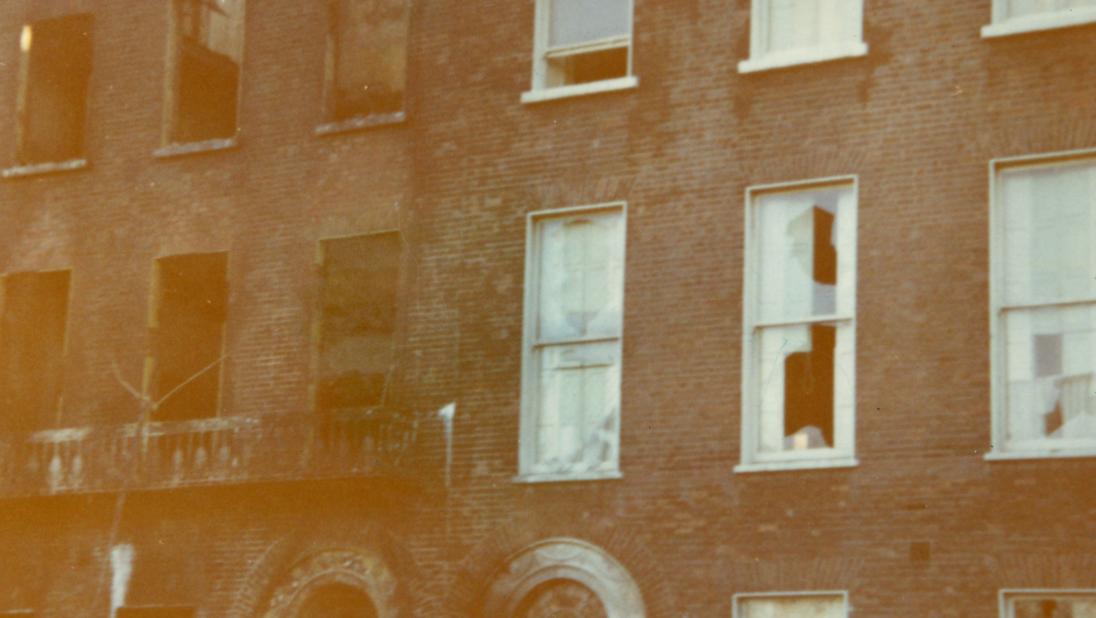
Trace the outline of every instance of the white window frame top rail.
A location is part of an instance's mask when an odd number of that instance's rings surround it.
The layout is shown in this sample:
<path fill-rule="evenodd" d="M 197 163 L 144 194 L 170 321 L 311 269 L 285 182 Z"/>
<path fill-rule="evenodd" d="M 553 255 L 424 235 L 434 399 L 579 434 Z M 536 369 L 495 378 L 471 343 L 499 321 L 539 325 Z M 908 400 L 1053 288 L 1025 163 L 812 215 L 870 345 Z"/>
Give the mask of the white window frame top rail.
<path fill-rule="evenodd" d="M 981 28 L 981 38 L 991 38 L 1077 26 L 1096 22 L 1096 6 L 1066 8 L 1031 15 L 1009 16 L 1009 0 L 992 0 L 992 22 Z"/>
<path fill-rule="evenodd" d="M 849 245 L 838 245 L 838 251 L 847 253 L 852 266 L 846 302 L 851 312 L 807 316 L 794 320 L 762 321 L 759 309 L 761 289 L 761 231 L 755 211 L 761 196 L 785 193 L 790 194 L 817 189 L 849 188 L 852 207 L 842 225 L 846 229 L 857 230 L 857 212 L 859 200 L 858 178 L 855 174 L 786 182 L 751 186 L 745 190 L 745 236 L 743 302 L 742 384 L 741 391 L 741 461 L 733 468 L 736 473 L 822 468 L 852 467 L 859 464 L 855 456 L 855 411 L 856 255 L 857 244 L 855 232 Z M 843 416 L 834 404 L 833 447 L 786 451 L 775 453 L 761 453 L 760 435 L 761 425 L 761 383 L 757 374 L 760 366 L 760 337 L 762 329 L 799 324 L 822 324 L 845 325 L 847 336 L 851 337 L 852 375 L 847 376 L 847 396 L 852 405 L 850 411 Z M 835 347 L 835 378 L 838 370 Z"/>
<path fill-rule="evenodd" d="M 1033 598 L 1089 597 L 1096 599 L 1096 588 L 1090 589 L 1080 589 L 1076 588 L 1064 589 L 1020 588 L 999 589 L 998 598 L 999 614 L 1000 618 L 1016 618 L 1010 601 L 1025 597 Z"/>
<path fill-rule="evenodd" d="M 633 68 L 634 42 L 634 0 L 629 0 L 628 21 L 628 36 L 613 36 L 577 43 L 555 46 L 550 45 L 551 0 L 536 0 L 531 88 L 521 95 L 521 103 L 534 103 L 564 98 L 637 88 L 638 81 Z M 549 61 L 580 54 L 622 48 L 627 49 L 627 73 L 621 77 L 586 83 L 552 86 L 548 85 Z"/>
<path fill-rule="evenodd" d="M 847 590 L 818 590 L 816 591 L 782 591 L 737 593 L 732 596 L 732 618 L 744 618 L 740 605 L 742 601 L 754 599 L 769 599 L 813 597 L 839 597 L 843 606 L 845 616 L 849 615 L 849 594 Z"/>
<path fill-rule="evenodd" d="M 620 445 L 620 429 L 623 417 L 620 396 L 624 331 L 624 316 L 627 249 L 627 206 L 624 200 L 587 205 L 534 211 L 526 215 L 525 287 L 523 317 L 523 351 L 521 375 L 520 422 L 518 452 L 519 470 L 513 481 L 524 483 L 563 481 L 581 481 L 622 478 L 619 467 Z M 547 340 L 539 337 L 539 327 L 542 295 L 540 269 L 544 253 L 540 241 L 540 222 L 605 214 L 613 214 L 619 217 L 621 278 L 620 301 L 620 321 L 614 334 L 598 333 L 575 337 L 558 337 Z M 540 390 L 541 370 L 539 352 L 544 349 L 570 346 L 587 347 L 592 350 L 614 344 L 616 378 L 615 391 L 616 404 L 610 461 L 596 469 L 576 470 L 538 470 L 536 463 L 541 394 Z"/>
<path fill-rule="evenodd" d="M 1061 439 L 1028 440 L 1014 445 L 1008 441 L 1007 381 L 1004 374 L 1008 367 L 1003 316 L 1008 312 L 1096 303 L 1096 297 L 1046 299 L 1041 301 L 1010 304 L 1005 302 L 1004 277 L 1006 273 L 1005 228 L 1004 202 L 1001 196 L 1001 185 L 1004 173 L 1010 170 L 1032 170 L 1089 164 L 1096 166 L 1096 148 L 1078 150 L 1006 157 L 990 160 L 988 167 L 989 192 L 990 284 L 989 322 L 990 326 L 991 410 L 991 448 L 983 457 L 988 460 L 1096 457 L 1096 439 L 1071 440 Z"/>
<path fill-rule="evenodd" d="M 863 56 L 868 53 L 868 46 L 863 40 L 863 11 L 864 0 L 842 0 L 850 4 L 844 19 L 849 19 L 852 23 L 847 24 L 852 35 L 847 40 L 821 44 L 811 47 L 800 47 L 779 51 L 770 51 L 769 33 L 771 18 L 771 3 L 775 0 L 753 0 L 751 4 L 750 27 L 750 57 L 738 63 L 738 72 L 748 73 L 793 66 Z"/>

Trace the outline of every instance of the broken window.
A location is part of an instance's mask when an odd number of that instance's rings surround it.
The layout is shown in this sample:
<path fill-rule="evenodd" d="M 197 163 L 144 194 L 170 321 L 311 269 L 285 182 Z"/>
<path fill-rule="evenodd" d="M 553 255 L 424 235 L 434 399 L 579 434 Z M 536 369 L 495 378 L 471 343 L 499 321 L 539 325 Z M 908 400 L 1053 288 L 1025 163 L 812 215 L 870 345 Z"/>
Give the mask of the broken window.
<path fill-rule="evenodd" d="M 329 5 L 328 80 L 328 118 L 333 121 L 341 121 L 353 118 L 396 113 L 403 110 L 406 73 L 408 14 L 407 0 L 331 0 Z"/>
<path fill-rule="evenodd" d="M 739 618 L 844 618 L 848 617 L 847 596 L 842 591 L 832 593 L 783 593 L 756 595 L 736 595 L 735 600 L 736 607 L 735 615 Z"/>
<path fill-rule="evenodd" d="M 118 618 L 194 618 L 195 614 L 194 608 L 181 606 L 175 607 L 153 606 L 131 606 L 129 607 L 120 607 L 116 610 L 115 617 Z"/>
<path fill-rule="evenodd" d="M 61 401 L 65 339 L 69 291 L 69 271 L 9 274 L 3 280 L 3 318 L 0 327 L 0 388 L 5 427 L 14 430 L 33 430 L 53 426 L 58 415 Z"/>
<path fill-rule="evenodd" d="M 538 0 L 533 81 L 533 91 L 571 85 L 583 84 L 632 76 L 631 65 L 632 0 Z"/>
<path fill-rule="evenodd" d="M 526 285 L 527 316 L 533 320 L 526 327 L 521 456 L 523 474 L 573 475 L 615 473 L 618 468 L 620 373 L 624 262 L 624 210 L 618 206 L 556 215 L 533 216 L 527 273 L 534 279 Z"/>
<path fill-rule="evenodd" d="M 1026 592 L 1006 593 L 1004 596 L 1006 608 L 1005 618 L 1096 618 L 1096 592 L 1051 592 Z"/>
<path fill-rule="evenodd" d="M 222 253 L 184 255 L 162 258 L 157 261 L 158 293 L 152 327 L 153 357 L 152 400 L 160 402 L 154 414 L 155 420 L 179 420 L 216 416 L 218 411 L 225 322 L 227 305 L 227 254 Z"/>
<path fill-rule="evenodd" d="M 852 456 L 855 286 L 855 192 L 853 184 L 845 183 L 782 190 L 765 190 L 752 193 L 751 216 L 753 221 L 748 243 L 753 259 L 747 283 L 747 357 L 744 423 L 743 458 L 744 464 L 819 458 L 848 458 Z"/>
<path fill-rule="evenodd" d="M 1089 449 L 1096 445 L 1096 243 L 1096 162 L 1089 159 L 1056 164 L 1005 168 L 999 171 L 995 207 L 995 244 L 1001 258 L 995 261 L 994 293 L 997 346 L 995 369 L 999 404 L 998 430 L 1004 429 L 1003 440 L 995 440 L 999 450 L 1030 451 Z"/>
<path fill-rule="evenodd" d="M 862 42 L 863 0 L 753 0 L 751 13 L 750 58 L 739 64 L 739 70 L 744 72 L 867 54 L 867 46 Z"/>
<path fill-rule="evenodd" d="M 375 607 L 368 595 L 357 588 L 342 584 L 329 584 L 320 587 L 309 593 L 295 615 L 299 618 L 376 618 L 377 614 Z"/>
<path fill-rule="evenodd" d="M 388 384 L 394 361 L 394 338 L 397 316 L 398 283 L 401 247 L 399 234 L 395 232 L 334 239 L 323 241 L 323 281 L 317 407 L 322 411 L 352 408 L 364 408 L 384 403 Z"/>
<path fill-rule="evenodd" d="M 173 87 L 169 103 L 169 142 L 179 143 L 231 138 L 236 135 L 238 98 L 244 30 L 244 0 L 173 0 L 174 33 L 170 75 Z"/>
<path fill-rule="evenodd" d="M 23 56 L 22 81 L 19 98 L 18 158 L 21 165 L 65 161 L 83 158 L 87 95 L 92 56 L 91 36 L 92 20 L 91 15 L 72 15 L 27 24 L 23 28 L 20 41 Z"/>

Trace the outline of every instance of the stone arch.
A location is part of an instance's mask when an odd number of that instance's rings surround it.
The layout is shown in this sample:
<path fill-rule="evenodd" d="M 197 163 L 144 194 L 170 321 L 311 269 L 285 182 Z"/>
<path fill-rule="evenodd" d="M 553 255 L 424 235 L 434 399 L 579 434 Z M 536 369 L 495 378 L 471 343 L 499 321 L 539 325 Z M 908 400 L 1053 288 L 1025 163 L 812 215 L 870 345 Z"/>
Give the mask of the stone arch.
<path fill-rule="evenodd" d="M 397 597 L 397 577 L 378 553 L 359 550 L 329 549 L 308 555 L 294 564 L 275 587 L 261 615 L 265 618 L 298 618 L 317 592 L 325 589 L 340 588 L 356 592 L 368 600 L 376 618 L 397 618 L 401 615 Z"/>
<path fill-rule="evenodd" d="M 574 614 L 584 616 L 604 616 L 608 618 L 643 618 L 647 615 L 644 602 L 638 586 L 627 569 L 613 557 L 595 545 L 574 538 L 556 537 L 537 542 L 521 550 L 506 560 L 505 565 L 492 579 L 487 591 L 483 612 L 484 616 L 509 618 L 518 615 L 519 608 L 529 608 L 529 600 L 552 586 L 569 587 L 568 595 L 592 594 L 591 598 L 581 599 L 582 607 L 589 608 L 588 613 Z M 601 613 L 596 609 L 592 597 L 600 604 Z"/>

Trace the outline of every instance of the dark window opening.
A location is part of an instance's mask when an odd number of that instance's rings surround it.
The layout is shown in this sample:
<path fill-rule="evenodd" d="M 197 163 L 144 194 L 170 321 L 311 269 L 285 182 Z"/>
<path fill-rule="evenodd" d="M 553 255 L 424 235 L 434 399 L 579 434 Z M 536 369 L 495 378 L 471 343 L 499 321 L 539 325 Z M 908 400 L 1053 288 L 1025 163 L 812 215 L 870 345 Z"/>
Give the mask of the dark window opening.
<path fill-rule="evenodd" d="M 69 290 L 69 271 L 23 273 L 8 275 L 4 280 L 3 316 L 0 331 L 0 385 L 6 429 L 28 431 L 52 426 L 60 406 L 63 374 L 64 346 Z"/>
<path fill-rule="evenodd" d="M 785 447 L 793 449 L 833 447 L 834 413 L 834 351 L 836 339 L 836 329 L 833 325 L 813 324 L 809 326 L 810 338 L 810 351 L 791 353 L 785 360 Z"/>
<path fill-rule="evenodd" d="M 331 584 L 318 588 L 309 594 L 297 614 L 298 618 L 376 618 L 377 614 L 375 607 L 368 595 L 361 590 L 342 584 Z"/>
<path fill-rule="evenodd" d="M 25 80 L 21 89 L 19 157 L 20 164 L 59 162 L 83 157 L 88 85 L 92 59 L 91 31 L 93 18 L 89 15 L 72 15 L 25 25 L 20 40 L 26 66 Z"/>
<path fill-rule="evenodd" d="M 558 616 L 573 616 L 579 618 L 607 618 L 608 614 L 602 602 L 590 588 L 576 581 L 565 579 L 556 579 L 545 582 L 534 588 L 522 601 L 515 614 L 516 618 L 550 618 Z"/>
<path fill-rule="evenodd" d="M 174 101 L 173 116 L 171 120 L 170 142 L 191 142 L 234 137 L 237 131 L 238 95 L 243 32 L 243 0 L 175 0 Z"/>
<path fill-rule="evenodd" d="M 222 354 L 227 303 L 226 253 L 210 253 L 168 257 L 158 260 L 159 295 L 153 331 L 153 351 L 155 362 L 152 399 L 161 402 L 153 417 L 157 420 L 180 420 L 216 416 L 218 409 Z"/>
<path fill-rule="evenodd" d="M 328 81 L 329 97 L 328 116 L 335 121 L 378 114 L 396 113 L 403 110 L 406 72 L 407 22 L 407 0 L 332 0 L 329 6 Z"/>
<path fill-rule="evenodd" d="M 549 62 L 558 81 L 555 85 L 581 84 L 624 77 L 628 75 L 628 48 L 623 47 L 554 58 L 550 58 Z"/>
<path fill-rule="evenodd" d="M 381 234 L 329 240 L 323 243 L 324 255 L 317 405 L 322 412 L 344 408 L 363 408 L 383 403 L 394 359 L 394 334 L 396 325 L 398 281 L 401 247 L 398 233 Z"/>
<path fill-rule="evenodd" d="M 190 607 L 122 607 L 118 608 L 115 614 L 116 618 L 193 618 L 195 614 L 194 608 Z"/>
<path fill-rule="evenodd" d="M 816 206 L 812 208 L 813 215 L 814 233 L 812 278 L 818 283 L 826 285 L 836 285 L 837 279 L 837 254 L 833 242 L 832 233 L 835 220 L 834 214 L 822 208 Z"/>

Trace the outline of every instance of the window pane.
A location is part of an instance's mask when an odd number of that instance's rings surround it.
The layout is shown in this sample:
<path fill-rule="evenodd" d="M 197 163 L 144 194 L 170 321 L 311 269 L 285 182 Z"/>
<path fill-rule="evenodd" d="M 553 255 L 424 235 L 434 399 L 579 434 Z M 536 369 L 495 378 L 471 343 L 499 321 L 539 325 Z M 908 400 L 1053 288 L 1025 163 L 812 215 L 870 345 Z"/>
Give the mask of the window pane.
<path fill-rule="evenodd" d="M 833 325 L 815 324 L 765 328 L 761 330 L 759 371 L 760 397 L 759 450 L 763 452 L 782 452 L 834 447 L 834 403 L 835 347 L 838 328 Z"/>
<path fill-rule="evenodd" d="M 1072 596 L 1030 598 L 1016 599 L 1012 601 L 1012 618 L 1096 618 L 1096 595 L 1082 596 L 1083 595 Z"/>
<path fill-rule="evenodd" d="M 1096 7 L 1096 0 L 1011 0 L 1008 5 L 1008 17 L 1018 17 L 1064 11 L 1071 8 Z"/>
<path fill-rule="evenodd" d="M 555 47 L 586 42 L 614 36 L 626 36 L 630 34 L 630 20 L 631 0 L 550 0 L 549 47 Z"/>
<path fill-rule="evenodd" d="M 846 614 L 843 599 L 839 596 L 788 596 L 784 597 L 760 598 L 739 599 L 740 614 L 744 618 L 844 618 Z"/>
<path fill-rule="evenodd" d="M 540 275 L 538 335 L 541 340 L 554 340 L 598 336 L 616 336 L 620 333 L 623 289 L 623 226 L 619 213 L 591 213 L 580 216 L 545 220 L 539 224 L 540 248 Z"/>
<path fill-rule="evenodd" d="M 851 21 L 860 17 L 855 9 L 857 0 L 769 0 L 769 10 L 767 22 L 768 32 L 768 52 L 833 45 L 853 36 L 859 30 Z"/>
<path fill-rule="evenodd" d="M 585 471 L 615 465 L 616 453 L 617 420 L 619 407 L 619 342 L 548 347 L 538 351 L 540 372 L 538 389 L 540 394 L 535 463 L 543 471 Z"/>
<path fill-rule="evenodd" d="M 1096 303 L 1088 305 L 1008 311 L 1004 320 L 1007 367 L 1007 403 L 1009 440 L 1056 439 L 1096 439 L 1096 315 Z"/>

